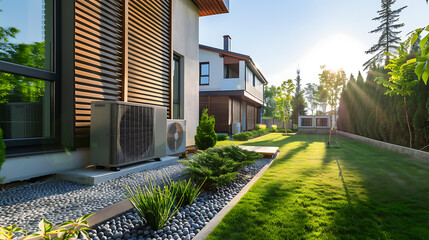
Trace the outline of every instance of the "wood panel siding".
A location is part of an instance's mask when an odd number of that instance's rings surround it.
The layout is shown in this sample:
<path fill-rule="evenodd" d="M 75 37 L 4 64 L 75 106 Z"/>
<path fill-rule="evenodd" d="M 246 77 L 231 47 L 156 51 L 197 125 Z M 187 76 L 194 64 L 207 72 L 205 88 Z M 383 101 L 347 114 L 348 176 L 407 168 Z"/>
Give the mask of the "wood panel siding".
<path fill-rule="evenodd" d="M 171 45 L 171 1 L 165 0 L 150 0 L 146 1 L 134 0 L 129 0 L 128 42 L 128 101 L 155 105 L 167 107 L 167 114 L 170 119 L 171 113 L 171 85 L 170 81 L 171 77 L 171 58 L 172 54 Z"/>
<path fill-rule="evenodd" d="M 172 0 L 105 0 L 101 1 L 75 0 L 74 56 L 75 60 L 74 72 L 75 116 L 75 147 L 88 146 L 89 140 L 89 130 L 91 117 L 90 110 L 90 101 L 105 100 L 126 101 L 167 107 L 169 118 L 171 114 L 171 74 L 172 52 L 171 36 Z"/>
<path fill-rule="evenodd" d="M 233 99 L 232 114 L 232 123 L 241 122 L 241 117 L 242 113 L 241 106 L 241 101 L 237 99 Z"/>
<path fill-rule="evenodd" d="M 247 131 L 254 130 L 255 126 L 255 107 L 251 105 L 247 104 L 247 117 L 246 121 L 247 127 L 246 129 L 249 130 Z"/>
<path fill-rule="evenodd" d="M 75 143 L 76 147 L 89 145 L 89 131 L 91 115 L 90 112 L 90 105 L 91 101 L 102 100 L 121 100 L 122 70 L 122 23 L 123 8 L 121 2 L 112 0 L 98 1 L 76 0 L 75 3 L 75 65 L 74 69 L 75 77 Z"/>
<path fill-rule="evenodd" d="M 209 106 L 209 114 L 215 116 L 215 131 L 218 132 L 224 132 L 222 133 L 229 132 L 230 128 L 228 123 L 229 115 L 229 97 L 227 96 L 217 96 L 215 97 L 210 97 Z"/>

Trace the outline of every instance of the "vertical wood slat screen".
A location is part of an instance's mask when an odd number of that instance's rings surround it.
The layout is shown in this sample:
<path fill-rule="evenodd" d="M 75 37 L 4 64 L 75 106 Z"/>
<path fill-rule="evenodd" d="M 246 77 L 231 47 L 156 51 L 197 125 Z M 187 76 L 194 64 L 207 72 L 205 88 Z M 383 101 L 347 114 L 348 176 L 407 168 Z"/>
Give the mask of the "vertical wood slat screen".
<path fill-rule="evenodd" d="M 170 73 L 172 52 L 171 47 L 171 24 L 170 20 L 171 14 L 171 0 L 129 0 L 128 19 L 128 89 L 127 97 L 129 102 L 133 102 L 149 104 L 167 107 L 167 114 L 170 119 L 171 113 L 171 88 L 170 81 L 171 77 Z"/>
<path fill-rule="evenodd" d="M 166 0 L 75 0 L 75 137 L 77 146 L 87 146 L 89 142 L 90 112 L 90 101 L 115 100 L 142 103 L 168 107 L 168 117 L 170 117 L 171 93 L 171 58 L 172 54 L 171 37 L 171 0 Z"/>
<path fill-rule="evenodd" d="M 75 133 L 76 145 L 80 146 L 87 145 L 89 138 L 90 116 L 90 105 L 91 101 L 104 100 L 121 100 L 122 58 L 122 5 L 121 1 L 109 0 L 98 1 L 76 0 L 75 3 Z"/>

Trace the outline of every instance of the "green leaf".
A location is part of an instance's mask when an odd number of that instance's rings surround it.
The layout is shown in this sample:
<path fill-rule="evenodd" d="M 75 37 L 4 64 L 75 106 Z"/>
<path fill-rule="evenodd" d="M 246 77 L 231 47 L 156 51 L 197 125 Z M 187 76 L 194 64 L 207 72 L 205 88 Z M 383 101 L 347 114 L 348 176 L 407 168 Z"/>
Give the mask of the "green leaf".
<path fill-rule="evenodd" d="M 427 62 L 421 62 L 416 66 L 415 71 L 415 72 L 419 79 L 420 80 L 422 76 L 424 69 L 426 68 Z"/>
<path fill-rule="evenodd" d="M 85 220 L 91 216 L 95 214 L 94 213 L 91 213 L 87 214 L 78 219 L 77 222 L 79 222 L 79 223 Z"/>
<path fill-rule="evenodd" d="M 43 232 L 41 233 L 46 233 L 51 231 L 53 226 L 53 224 L 45 219 L 43 218 L 39 223 L 39 229 Z"/>
<path fill-rule="evenodd" d="M 426 69 L 422 75 L 422 78 L 425 84 L 427 84 L 429 76 L 429 68 L 426 68 Z"/>
<path fill-rule="evenodd" d="M 72 220 L 65 222 L 59 225 L 61 228 L 61 226 L 65 226 L 71 224 L 73 224 L 75 222 Z"/>
<path fill-rule="evenodd" d="M 418 38 L 420 34 L 423 30 L 423 28 L 418 28 L 420 29 L 416 29 L 412 36 L 411 45 L 415 45 L 414 44 Z"/>

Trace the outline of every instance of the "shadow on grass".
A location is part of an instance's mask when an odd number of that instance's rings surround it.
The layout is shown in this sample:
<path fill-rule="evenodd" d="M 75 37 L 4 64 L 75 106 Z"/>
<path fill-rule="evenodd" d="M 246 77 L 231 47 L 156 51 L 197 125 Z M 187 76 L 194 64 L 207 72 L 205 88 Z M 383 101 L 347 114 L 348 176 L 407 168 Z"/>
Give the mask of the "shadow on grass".
<path fill-rule="evenodd" d="M 326 152 L 330 159 L 338 157 L 339 178 L 342 182 L 348 202 L 336 210 L 334 218 L 328 229 L 336 236 L 353 236 L 352 239 L 428 239 L 429 233 L 429 164 L 417 161 L 406 156 L 381 149 L 348 139 L 335 136 L 335 140 L 341 144 L 341 149 Z"/>

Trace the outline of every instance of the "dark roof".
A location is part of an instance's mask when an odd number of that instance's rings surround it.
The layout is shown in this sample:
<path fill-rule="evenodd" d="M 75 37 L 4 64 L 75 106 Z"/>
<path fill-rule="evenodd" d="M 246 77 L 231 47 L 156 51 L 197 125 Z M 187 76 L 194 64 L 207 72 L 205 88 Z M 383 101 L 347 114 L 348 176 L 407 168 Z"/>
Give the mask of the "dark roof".
<path fill-rule="evenodd" d="M 225 51 L 227 50 L 212 47 L 200 44 L 199 47 L 206 50 L 216 52 L 223 54 L 227 56 L 238 58 L 238 59 L 243 60 L 252 65 L 252 66 L 258 73 L 261 77 L 264 84 L 268 84 L 268 83 L 261 71 L 258 69 L 250 56 L 239 53 L 234 52 L 230 51 Z"/>

